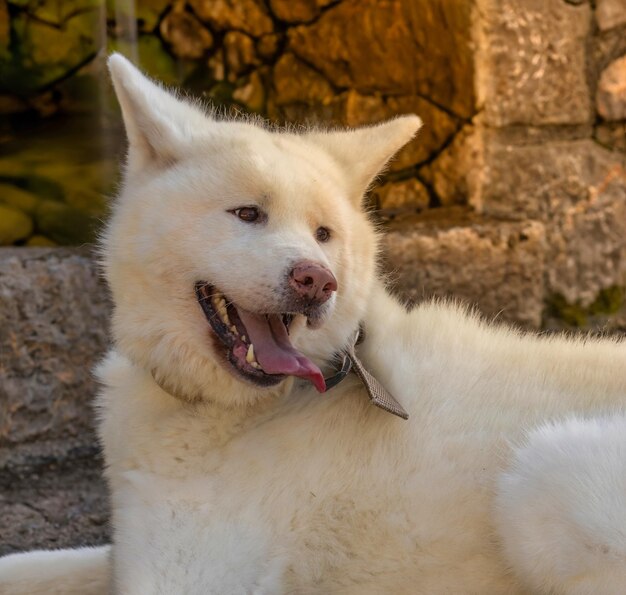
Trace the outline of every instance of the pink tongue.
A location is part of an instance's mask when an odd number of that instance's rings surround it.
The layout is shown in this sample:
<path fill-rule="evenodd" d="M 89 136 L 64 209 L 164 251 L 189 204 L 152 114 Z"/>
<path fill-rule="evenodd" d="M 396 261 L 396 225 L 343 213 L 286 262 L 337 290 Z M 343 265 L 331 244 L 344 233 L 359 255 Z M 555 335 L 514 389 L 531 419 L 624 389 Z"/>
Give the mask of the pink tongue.
<path fill-rule="evenodd" d="M 310 380 L 319 392 L 324 392 L 326 388 L 324 378 L 319 368 L 291 345 L 287 332 L 280 315 L 257 315 L 238 308 L 238 313 L 248 332 L 249 337 L 254 346 L 254 350 L 256 358 L 265 373 L 296 376 Z"/>

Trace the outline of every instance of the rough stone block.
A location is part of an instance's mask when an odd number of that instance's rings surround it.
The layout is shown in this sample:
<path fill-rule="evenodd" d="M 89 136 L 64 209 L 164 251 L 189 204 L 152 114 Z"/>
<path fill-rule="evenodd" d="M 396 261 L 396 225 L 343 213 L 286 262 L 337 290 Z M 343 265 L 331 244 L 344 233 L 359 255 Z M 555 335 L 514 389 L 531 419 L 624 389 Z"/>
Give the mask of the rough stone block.
<path fill-rule="evenodd" d="M 442 152 L 430 163 L 419 170 L 420 175 L 430 184 L 442 205 L 449 206 L 456 204 L 467 204 L 469 198 L 476 190 L 475 188 L 481 176 L 482 166 L 482 155 L 481 136 L 476 134 L 474 126 L 468 124 L 458 132 Z"/>
<path fill-rule="evenodd" d="M 452 116 L 447 112 L 439 108 L 432 103 L 420 97 L 414 96 L 395 96 L 387 98 L 384 115 L 376 121 L 403 114 L 412 113 L 417 114 L 423 120 L 423 125 L 416 137 L 401 150 L 391 164 L 391 170 L 400 170 L 423 162 L 429 159 L 435 154 L 453 137 L 460 125 L 460 120 Z"/>
<path fill-rule="evenodd" d="M 269 6 L 274 15 L 281 20 L 290 23 L 304 23 L 312 21 L 319 16 L 322 5 L 318 0 L 269 0 Z"/>
<path fill-rule="evenodd" d="M 482 142 L 484 153 L 478 179 L 473 187 L 469 202 L 483 215 L 517 219 L 533 218 L 547 220 L 558 218 L 573 205 L 589 200 L 594 190 L 602 187 L 615 169 L 623 166 L 623 158 L 619 153 L 608 150 L 591 140 L 579 140 L 526 145 L 516 145 L 487 132 Z"/>
<path fill-rule="evenodd" d="M 109 307 L 107 291 L 88 252 L 81 249 L 4 248 L 0 253 L 0 470 L 10 469 L 66 460 L 76 456 L 85 456 L 96 451 L 91 404 L 96 388 L 91 369 L 107 347 L 107 326 Z"/>
<path fill-rule="evenodd" d="M 273 70 L 273 85 L 275 93 L 273 98 L 277 106 L 282 106 L 292 103 L 309 105 L 318 103 L 327 104 L 331 102 L 334 94 L 333 88 L 324 77 L 297 58 L 291 53 L 285 53 L 276 63 Z"/>
<path fill-rule="evenodd" d="M 233 92 L 233 99 L 243 105 L 248 109 L 254 112 L 261 113 L 264 109 L 266 97 L 262 77 L 259 71 L 254 71 L 247 77 L 247 81 Z"/>
<path fill-rule="evenodd" d="M 433 0 L 346 0 L 331 7 L 313 24 L 290 28 L 288 35 L 290 50 L 324 74 L 327 79 L 338 88 L 352 88 L 363 94 L 371 94 L 374 90 L 384 94 L 425 96 L 461 117 L 469 117 L 474 113 L 473 70 L 471 46 L 471 3 L 459 1 Z"/>
<path fill-rule="evenodd" d="M 203 21 L 207 23 L 215 30 L 220 31 L 229 30 L 242 31 L 256 37 L 273 32 L 273 23 L 266 10 L 265 3 L 259 0 L 190 0 L 190 5 L 197 16 Z"/>
<path fill-rule="evenodd" d="M 235 82 L 239 75 L 253 67 L 258 66 L 260 62 L 256 54 L 255 46 L 253 40 L 246 34 L 237 31 L 233 31 L 226 34 L 223 41 L 225 62 L 228 73 L 228 77 L 231 82 Z"/>
<path fill-rule="evenodd" d="M 560 216 L 553 219 L 547 229 L 548 250 L 547 279 L 548 293 L 563 296 L 568 303 L 588 307 L 597 297 L 599 292 L 609 287 L 626 287 L 626 170 L 617 164 L 609 173 L 603 183 L 591 190 L 587 198 L 567 208 Z"/>
<path fill-rule="evenodd" d="M 182 59 L 197 59 L 202 57 L 205 53 L 213 44 L 213 36 L 191 13 L 181 10 L 173 10 L 163 19 L 160 25 L 160 34 L 170 47 L 173 54 Z"/>
<path fill-rule="evenodd" d="M 428 207 L 430 198 L 427 190 L 423 184 L 417 179 L 412 178 L 407 180 L 397 181 L 388 183 L 376 188 L 372 193 L 377 208 L 386 211 L 417 211 L 426 209 Z"/>
<path fill-rule="evenodd" d="M 615 60 L 626 54 L 626 24 L 591 36 L 588 48 L 588 70 L 590 89 L 595 89 L 601 72 Z"/>
<path fill-rule="evenodd" d="M 579 124 L 591 121 L 591 109 L 586 74 L 586 60 L 585 49 L 591 16 L 589 3 L 575 5 L 559 0 L 478 0 L 475 29 L 477 53 L 476 60 L 478 102 L 484 105 L 486 122 L 493 126 L 504 126 L 512 124 Z"/>
<path fill-rule="evenodd" d="M 604 31 L 626 24 L 626 0 L 596 0 L 596 4 L 595 13 L 597 22 L 600 30 Z"/>
<path fill-rule="evenodd" d="M 398 222 L 390 230 L 385 239 L 386 267 L 395 281 L 395 288 L 405 298 L 414 301 L 434 296 L 454 297 L 478 306 L 479 310 L 489 317 L 515 322 L 528 327 L 539 327 L 542 318 L 545 262 L 544 226 L 537 222 L 506 223 L 485 220 L 470 216 L 458 216 L 459 211 L 451 208 L 439 222 L 426 217 L 419 221 Z"/>
<path fill-rule="evenodd" d="M 602 73 L 599 80 L 596 98 L 598 112 L 605 120 L 614 121 L 626 119 L 626 56 L 623 56 L 610 64 Z"/>
<path fill-rule="evenodd" d="M 263 60 L 272 61 L 281 49 L 281 45 L 283 38 L 283 34 L 268 34 L 261 37 L 257 42 L 256 48 L 258 54 Z"/>
<path fill-rule="evenodd" d="M 626 122 L 613 122 L 598 125 L 594 132 L 594 138 L 601 144 L 608 148 L 626 153 Z"/>

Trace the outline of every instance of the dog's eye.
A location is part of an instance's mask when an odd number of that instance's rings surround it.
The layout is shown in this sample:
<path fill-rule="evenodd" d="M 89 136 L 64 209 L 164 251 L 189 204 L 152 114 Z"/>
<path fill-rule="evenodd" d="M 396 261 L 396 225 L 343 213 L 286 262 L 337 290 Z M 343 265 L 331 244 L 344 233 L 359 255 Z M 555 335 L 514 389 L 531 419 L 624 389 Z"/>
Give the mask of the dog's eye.
<path fill-rule="evenodd" d="M 262 214 L 258 208 L 252 206 L 242 207 L 229 211 L 243 221 L 251 223 L 256 222 L 260 222 L 263 218 Z"/>
<path fill-rule="evenodd" d="M 329 229 L 325 227 L 319 227 L 316 231 L 315 235 L 318 242 L 324 243 L 325 242 L 329 241 L 330 237 L 331 237 L 331 233 Z"/>

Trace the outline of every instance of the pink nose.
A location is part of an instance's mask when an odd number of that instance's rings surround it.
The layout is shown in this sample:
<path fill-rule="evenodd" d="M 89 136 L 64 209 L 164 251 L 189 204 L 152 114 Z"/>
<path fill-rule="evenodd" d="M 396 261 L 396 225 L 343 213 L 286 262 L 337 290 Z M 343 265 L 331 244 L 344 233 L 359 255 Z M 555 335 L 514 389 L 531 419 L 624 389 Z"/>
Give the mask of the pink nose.
<path fill-rule="evenodd" d="M 333 292 L 337 290 L 337 282 L 332 272 L 325 267 L 312 261 L 303 261 L 295 265 L 291 272 L 289 281 L 290 285 L 300 297 L 322 304 L 330 298 Z"/>

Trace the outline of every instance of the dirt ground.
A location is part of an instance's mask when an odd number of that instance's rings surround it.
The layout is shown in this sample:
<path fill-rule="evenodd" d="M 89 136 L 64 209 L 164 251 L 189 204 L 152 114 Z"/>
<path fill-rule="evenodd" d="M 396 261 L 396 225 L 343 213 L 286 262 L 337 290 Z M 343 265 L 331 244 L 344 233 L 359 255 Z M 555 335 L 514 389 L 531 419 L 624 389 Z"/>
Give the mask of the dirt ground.
<path fill-rule="evenodd" d="M 105 483 L 102 477 L 102 460 L 90 458 L 71 462 L 62 467 L 52 465 L 21 476 L 4 471 L 0 472 L 0 555 L 32 549 L 51 549 L 103 544 L 109 542 L 109 508 Z"/>

